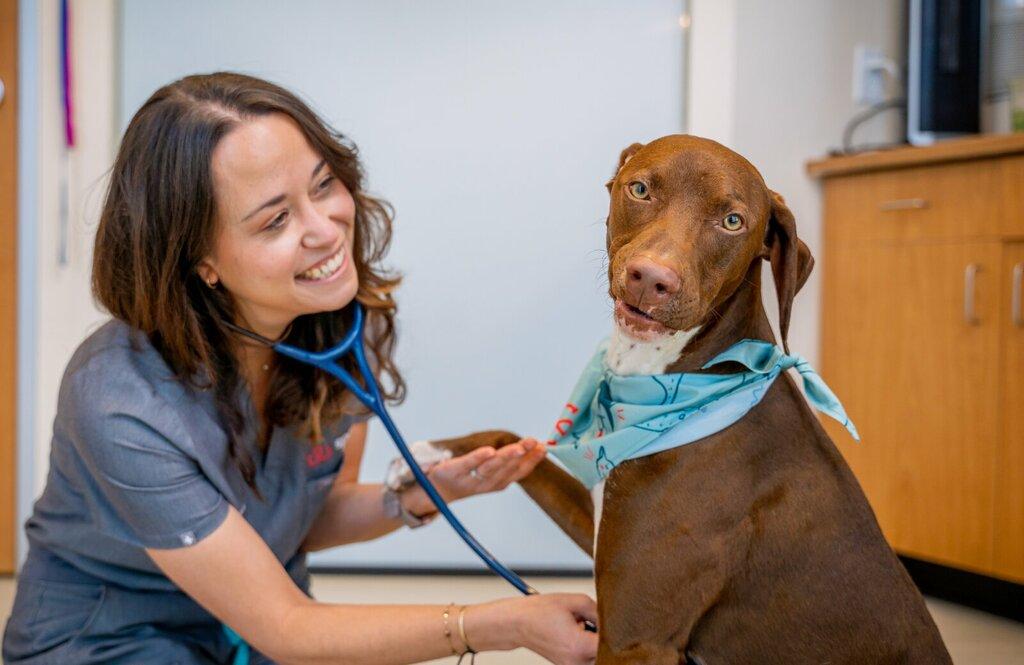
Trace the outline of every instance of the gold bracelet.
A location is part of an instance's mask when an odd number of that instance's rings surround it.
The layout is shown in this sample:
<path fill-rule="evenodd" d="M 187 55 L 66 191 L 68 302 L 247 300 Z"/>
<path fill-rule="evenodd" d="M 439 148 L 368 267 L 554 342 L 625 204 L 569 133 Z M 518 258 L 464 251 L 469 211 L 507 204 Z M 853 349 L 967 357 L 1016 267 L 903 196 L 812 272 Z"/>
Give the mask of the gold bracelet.
<path fill-rule="evenodd" d="M 458 617 L 458 629 L 460 638 L 466 650 L 464 653 L 470 653 L 474 654 L 477 653 L 470 645 L 465 630 L 464 622 L 467 606 L 463 605 L 460 609 Z"/>
<path fill-rule="evenodd" d="M 445 608 L 443 612 L 443 617 L 444 633 L 449 645 L 452 655 L 458 655 L 459 652 L 456 649 L 452 639 L 452 633 L 449 621 L 451 610 L 454 606 L 454 603 L 449 603 Z"/>

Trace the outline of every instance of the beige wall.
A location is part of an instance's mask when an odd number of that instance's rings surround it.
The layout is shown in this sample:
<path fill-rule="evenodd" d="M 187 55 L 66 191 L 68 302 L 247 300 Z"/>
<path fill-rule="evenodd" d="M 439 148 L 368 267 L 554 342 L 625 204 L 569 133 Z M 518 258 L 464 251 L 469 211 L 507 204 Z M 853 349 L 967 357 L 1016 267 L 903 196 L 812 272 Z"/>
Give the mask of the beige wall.
<path fill-rule="evenodd" d="M 24 221 L 37 224 L 36 262 L 32 269 L 37 290 L 37 319 L 34 323 L 36 367 L 33 466 L 33 497 L 43 489 L 48 466 L 50 440 L 58 390 L 63 370 L 77 345 L 103 318 L 92 303 L 89 284 L 92 242 L 105 188 L 104 175 L 112 162 L 116 144 L 116 66 L 116 0 L 88 0 L 72 3 L 72 39 L 76 145 L 65 158 L 62 104 L 60 90 L 59 33 L 60 20 L 59 3 L 55 0 L 41 0 L 38 4 L 39 19 L 38 52 L 34 54 L 39 64 L 39 105 L 38 170 L 33 174 L 39 219 Z M 66 173 L 68 188 L 68 248 L 65 266 L 59 260 L 61 180 Z"/>
<path fill-rule="evenodd" d="M 790 349 L 815 363 L 819 354 L 821 210 L 820 187 L 803 173 L 806 160 L 824 155 L 827 149 L 839 145 L 845 122 L 860 109 L 852 100 L 852 73 L 854 45 L 861 43 L 881 46 L 890 57 L 899 57 L 902 3 L 898 0 L 771 0 L 691 0 L 692 26 L 691 30 L 689 108 L 690 132 L 719 140 L 749 159 L 760 170 L 769 186 L 784 196 L 797 219 L 799 234 L 819 259 L 818 266 L 796 300 L 791 324 Z M 856 133 L 855 142 L 893 140 L 898 134 L 898 114 L 893 112 L 869 122 Z M 765 272 L 766 307 L 773 321 L 776 309 L 770 273 Z"/>

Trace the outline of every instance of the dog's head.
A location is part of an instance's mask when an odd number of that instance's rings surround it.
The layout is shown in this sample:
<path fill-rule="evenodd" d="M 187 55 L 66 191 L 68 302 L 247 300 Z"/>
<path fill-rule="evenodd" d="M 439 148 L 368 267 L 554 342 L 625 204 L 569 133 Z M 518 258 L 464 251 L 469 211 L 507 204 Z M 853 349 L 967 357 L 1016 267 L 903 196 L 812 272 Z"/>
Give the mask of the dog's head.
<path fill-rule="evenodd" d="M 607 228 L 610 296 L 615 300 L 616 322 L 637 339 L 652 339 L 679 330 L 693 330 L 704 326 L 744 282 L 752 264 L 762 259 L 770 260 L 779 300 L 780 331 L 785 345 L 793 299 L 814 266 L 809 250 L 797 237 L 794 218 L 781 196 L 768 189 L 758 171 L 744 158 L 712 140 L 674 134 L 644 145 L 634 144 L 622 151 L 615 176 L 607 184 L 611 197 Z"/>

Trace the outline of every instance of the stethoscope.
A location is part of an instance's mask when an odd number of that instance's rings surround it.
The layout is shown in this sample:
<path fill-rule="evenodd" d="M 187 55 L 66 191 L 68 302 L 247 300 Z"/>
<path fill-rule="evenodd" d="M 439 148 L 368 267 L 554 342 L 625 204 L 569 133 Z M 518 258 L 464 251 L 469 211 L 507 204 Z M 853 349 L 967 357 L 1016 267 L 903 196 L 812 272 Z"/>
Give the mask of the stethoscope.
<path fill-rule="evenodd" d="M 340 342 L 333 347 L 319 352 L 311 352 L 279 341 L 275 342 L 254 332 L 225 321 L 228 328 L 297 361 L 314 366 L 337 378 L 368 408 L 381 420 L 415 478 L 438 510 L 462 539 L 489 568 L 506 580 L 522 593 L 527 595 L 539 593 L 518 575 L 496 560 L 463 525 L 454 514 L 416 461 L 386 408 L 373 373 L 367 363 L 363 344 L 364 330 L 364 318 L 363 307 L 357 302 L 353 302 L 354 320 L 350 329 Z M 345 369 L 336 362 L 350 351 L 353 355 L 366 386 L 364 390 Z"/>
<path fill-rule="evenodd" d="M 354 320 L 350 329 L 340 342 L 333 347 L 319 352 L 312 352 L 278 341 L 271 340 L 252 331 L 228 322 L 224 322 L 229 329 L 296 361 L 314 366 L 337 378 L 356 396 L 358 400 L 379 417 L 417 481 L 435 506 L 459 536 L 490 569 L 502 577 L 523 594 L 530 595 L 539 593 L 517 574 L 503 565 L 479 543 L 454 514 L 416 461 L 387 410 L 380 393 L 379 386 L 366 360 L 363 342 L 364 332 L 364 315 L 362 306 L 357 302 L 353 302 Z M 350 351 L 354 356 L 366 386 L 364 390 L 349 373 L 336 362 Z M 224 628 L 233 644 L 245 645 L 239 636 L 225 624 Z M 248 663 L 248 651 L 247 646 L 235 657 L 238 663 Z M 586 631 L 596 632 L 596 627 L 591 621 L 583 621 Z"/>

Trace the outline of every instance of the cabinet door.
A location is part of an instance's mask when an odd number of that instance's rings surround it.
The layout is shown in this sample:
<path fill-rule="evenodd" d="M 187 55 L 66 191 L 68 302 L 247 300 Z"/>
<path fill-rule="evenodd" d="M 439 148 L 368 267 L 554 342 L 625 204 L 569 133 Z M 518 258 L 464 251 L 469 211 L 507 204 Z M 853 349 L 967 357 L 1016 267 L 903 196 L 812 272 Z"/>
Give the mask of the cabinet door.
<path fill-rule="evenodd" d="M 998 395 L 1000 383 L 999 343 L 1001 246 L 999 242 L 887 244 L 874 242 L 827 247 L 825 266 L 822 375 L 844 404 L 863 438 L 854 443 L 841 427 L 825 425 L 859 479 L 891 544 L 901 553 L 962 568 L 988 572 L 992 563 L 993 505 L 993 462 L 1000 430 Z"/>
<path fill-rule="evenodd" d="M 994 574 L 1018 582 L 1024 582 L 1024 282 L 1024 242 L 1005 244 L 1001 276 L 1003 298 L 1000 303 L 1002 335 L 1002 418 L 1003 430 L 996 456 L 995 473 Z"/>

